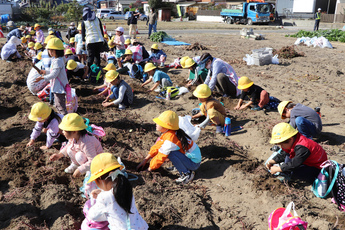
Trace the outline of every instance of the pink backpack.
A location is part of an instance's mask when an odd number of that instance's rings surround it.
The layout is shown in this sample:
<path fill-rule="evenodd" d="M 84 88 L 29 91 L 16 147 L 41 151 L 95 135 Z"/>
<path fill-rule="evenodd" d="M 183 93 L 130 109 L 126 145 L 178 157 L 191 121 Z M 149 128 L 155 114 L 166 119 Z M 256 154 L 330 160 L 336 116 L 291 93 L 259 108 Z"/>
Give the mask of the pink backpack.
<path fill-rule="evenodd" d="M 300 218 L 295 210 L 294 202 L 290 202 L 288 206 L 285 208 L 279 208 L 273 211 L 270 215 L 268 219 L 268 229 L 271 230 L 306 230 L 307 228 L 308 223 L 304 221 Z M 291 208 L 293 211 L 293 216 L 291 213 Z"/>

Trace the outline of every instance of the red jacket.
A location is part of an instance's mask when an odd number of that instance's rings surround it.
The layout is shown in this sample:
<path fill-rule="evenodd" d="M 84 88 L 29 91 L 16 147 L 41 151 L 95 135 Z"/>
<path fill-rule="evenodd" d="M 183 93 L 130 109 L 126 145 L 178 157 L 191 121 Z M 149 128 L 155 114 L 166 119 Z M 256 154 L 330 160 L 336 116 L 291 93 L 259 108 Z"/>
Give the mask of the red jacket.
<path fill-rule="evenodd" d="M 309 156 L 303 163 L 305 165 L 315 167 L 321 169 L 320 165 L 325 161 L 327 160 L 327 154 L 323 148 L 317 143 L 312 140 L 307 138 L 299 133 L 298 132 L 296 139 L 291 148 L 292 149 L 283 149 L 284 151 L 290 155 L 290 159 L 294 158 L 298 153 L 299 152 L 295 152 L 295 146 L 300 145 L 305 147 L 309 150 L 311 154 Z"/>

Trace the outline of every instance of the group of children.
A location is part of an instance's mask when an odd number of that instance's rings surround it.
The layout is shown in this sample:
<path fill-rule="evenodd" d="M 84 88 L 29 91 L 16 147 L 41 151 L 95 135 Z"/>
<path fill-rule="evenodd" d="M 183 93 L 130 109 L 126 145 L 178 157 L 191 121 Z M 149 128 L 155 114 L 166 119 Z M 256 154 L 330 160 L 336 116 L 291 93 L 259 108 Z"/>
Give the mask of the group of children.
<path fill-rule="evenodd" d="M 132 87 L 119 75 L 126 73 L 131 75 L 133 64 L 140 65 L 148 76 L 140 86 L 144 87 L 153 82 L 148 92 L 162 89 L 174 85 L 168 74 L 158 68 L 166 63 L 166 54 L 158 48 L 157 44 L 152 45 L 150 55 L 141 43 L 135 40 L 130 41 L 123 38 L 124 29 L 118 26 L 115 36 L 109 38 L 108 45 L 111 50 L 107 57 L 108 62 L 105 68 L 85 66 L 82 62 L 87 54 L 78 37 L 70 38 L 68 47 L 55 35 L 46 38 L 41 47 L 37 45 L 39 61 L 36 63 L 38 76 L 29 81 L 33 83 L 50 83 L 57 113 L 42 101 L 32 106 L 29 119 L 36 122 L 28 146 L 32 146 L 41 132 L 45 132 L 47 136 L 46 146 L 41 146 L 42 150 L 50 148 L 55 140 L 67 139 L 67 144 L 57 153 L 50 156 L 52 162 L 68 156 L 72 163 L 64 171 L 78 177 L 85 174 L 89 182 L 94 182 L 99 188 L 89 192 L 89 198 L 97 199 L 91 202 L 81 229 L 105 221 L 110 229 L 148 229 L 148 225 L 141 217 L 136 207 L 131 185 L 122 170 L 123 166 L 116 159 L 113 154 L 104 152 L 100 141 L 90 133 L 83 117 L 75 113 L 67 114 L 66 97 L 68 82 L 74 75 L 86 80 L 94 69 L 97 74 L 104 74 L 104 84 L 96 87 L 100 95 L 107 96 L 101 104 L 105 107 L 115 105 L 121 110 L 131 105 L 134 98 Z M 240 110 L 250 108 L 255 111 L 277 107 L 282 119 L 290 118 L 290 123 L 280 123 L 273 128 L 271 143 L 280 145 L 284 152 L 267 162 L 266 166 L 273 175 L 280 171 L 295 179 L 301 179 L 310 182 L 318 175 L 321 163 L 327 160 L 327 153 L 315 142 L 310 139 L 321 133 L 322 125 L 319 115 L 311 108 L 288 101 L 281 102 L 270 96 L 268 92 L 246 77 L 237 78 L 231 66 L 221 60 L 206 54 L 194 58 L 186 57 L 178 58 L 177 61 L 182 68 L 189 69 L 187 87 L 198 84 L 193 94 L 200 102 L 199 112 L 192 116 L 193 120 L 205 115 L 205 120 L 197 126 L 202 128 L 210 124 L 216 125 L 216 133 L 222 133 L 227 114 L 224 106 L 212 94 L 212 88 L 223 89 L 225 79 L 236 86 L 231 95 L 240 98 L 234 110 Z M 138 170 L 157 170 L 168 158 L 181 176 L 175 182 L 185 184 L 192 180 L 201 162 L 201 152 L 198 146 L 179 126 L 179 116 L 173 111 L 166 111 L 152 120 L 156 125 L 156 130 L 162 134 L 151 148 L 148 154 L 137 167 Z M 217 73 L 215 82 L 210 75 L 220 66 L 229 70 Z M 17 41 L 14 37 L 9 40 L 8 44 L 19 45 L 24 39 Z M 37 86 L 29 88 L 31 92 L 38 91 Z M 28 47 L 32 48 L 32 43 L 28 42 Z M 72 55 L 78 55 L 77 60 Z"/>

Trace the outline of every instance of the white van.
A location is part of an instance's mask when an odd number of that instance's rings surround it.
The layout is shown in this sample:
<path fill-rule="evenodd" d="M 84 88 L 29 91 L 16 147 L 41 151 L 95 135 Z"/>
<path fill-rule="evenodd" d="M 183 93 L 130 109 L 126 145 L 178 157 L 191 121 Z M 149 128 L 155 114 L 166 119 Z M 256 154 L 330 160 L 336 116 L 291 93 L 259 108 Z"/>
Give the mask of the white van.
<path fill-rule="evenodd" d="M 106 13 L 107 14 L 114 12 L 114 10 L 112 9 L 97 9 L 96 17 L 101 18 L 99 19 L 103 19 Z"/>

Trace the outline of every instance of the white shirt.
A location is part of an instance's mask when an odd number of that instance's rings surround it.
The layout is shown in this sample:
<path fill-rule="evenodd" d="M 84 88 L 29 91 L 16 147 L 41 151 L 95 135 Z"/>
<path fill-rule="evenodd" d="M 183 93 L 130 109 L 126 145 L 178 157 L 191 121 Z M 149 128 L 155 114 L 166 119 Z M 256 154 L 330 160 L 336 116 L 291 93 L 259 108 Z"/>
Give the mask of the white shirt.
<path fill-rule="evenodd" d="M 96 202 L 89 210 L 88 214 L 88 218 L 94 221 L 109 221 L 109 229 L 124 230 L 128 230 L 127 221 L 127 215 L 126 211 L 119 206 L 114 197 L 113 193 L 113 189 L 107 191 L 102 191 L 97 197 Z M 130 226 L 130 230 L 148 230 L 148 225 L 139 214 L 135 204 L 134 195 L 132 199 L 131 212 L 134 214 L 129 214 Z"/>

